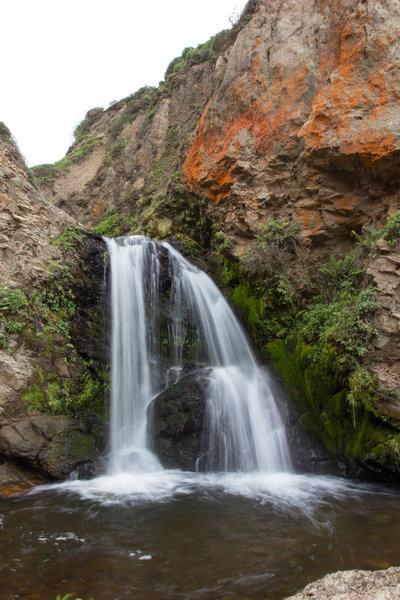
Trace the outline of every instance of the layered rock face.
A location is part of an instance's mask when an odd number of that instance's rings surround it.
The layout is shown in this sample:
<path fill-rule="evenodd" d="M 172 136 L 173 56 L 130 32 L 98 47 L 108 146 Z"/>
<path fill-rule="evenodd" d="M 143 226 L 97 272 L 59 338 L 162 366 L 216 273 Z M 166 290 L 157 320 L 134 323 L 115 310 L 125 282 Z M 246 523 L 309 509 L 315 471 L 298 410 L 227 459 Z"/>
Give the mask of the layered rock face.
<path fill-rule="evenodd" d="M 400 15 L 397 3 L 345 1 L 330 2 L 305 0 L 295 3 L 277 0 L 270 2 L 258 2 L 251 20 L 241 31 L 233 47 L 221 59 L 225 66 L 222 78 L 202 115 L 195 139 L 184 165 L 188 187 L 194 191 L 207 194 L 211 201 L 224 205 L 224 221 L 239 243 L 254 230 L 257 220 L 294 219 L 302 224 L 303 234 L 312 243 L 322 240 L 344 241 L 351 231 L 375 220 L 383 220 L 400 206 L 396 188 L 398 176 L 399 130 L 398 92 L 399 68 L 396 60 L 399 50 L 398 30 Z"/>
<path fill-rule="evenodd" d="M 46 201 L 34 186 L 16 147 L 5 131 L 0 139 L 0 200 L 1 204 L 0 319 L 0 487 L 12 491 L 32 481 L 63 478 L 98 455 L 102 445 L 102 420 L 80 416 L 77 420 L 73 415 L 76 407 L 66 405 L 73 399 L 84 398 L 83 392 L 89 393 L 90 371 L 99 366 L 101 349 L 93 345 L 94 333 L 87 330 L 97 323 L 96 309 L 103 273 L 102 241 L 93 236 L 79 232 L 73 226 L 73 218 Z M 96 271 L 96 259 L 100 264 Z"/>

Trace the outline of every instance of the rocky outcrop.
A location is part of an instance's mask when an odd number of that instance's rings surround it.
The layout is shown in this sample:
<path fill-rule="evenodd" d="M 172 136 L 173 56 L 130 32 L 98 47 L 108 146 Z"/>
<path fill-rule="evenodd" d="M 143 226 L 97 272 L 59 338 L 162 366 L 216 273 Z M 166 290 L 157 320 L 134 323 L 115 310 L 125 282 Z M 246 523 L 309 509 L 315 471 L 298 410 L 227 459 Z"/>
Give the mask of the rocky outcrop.
<path fill-rule="evenodd" d="M 389 390 L 400 391 L 400 260 L 400 249 L 399 244 L 391 245 L 383 237 L 377 243 L 372 257 L 366 272 L 373 282 L 380 308 L 374 317 L 374 325 L 379 333 L 369 354 L 368 358 L 371 363 L 373 371 L 377 375 L 380 387 Z M 400 423 L 400 406 L 393 401 L 390 406 L 380 407 L 385 411 L 389 411 L 392 417 Z"/>
<path fill-rule="evenodd" d="M 314 244 L 334 239 L 344 243 L 352 228 L 357 230 L 374 219 L 384 221 L 389 213 L 399 209 L 399 197 L 396 188 L 399 150 L 397 93 L 399 69 L 395 56 L 399 52 L 397 30 L 400 20 L 397 4 L 350 0 L 333 2 L 303 0 L 295 5 L 284 0 L 258 1 L 252 20 L 240 31 L 234 45 L 223 57 L 225 67 L 223 76 L 201 117 L 195 139 L 185 161 L 184 169 L 188 187 L 196 193 L 206 194 L 211 201 L 220 205 L 221 219 L 238 244 L 237 253 L 242 248 L 246 238 L 256 232 L 258 223 L 277 218 L 283 221 L 291 219 L 302 224 L 303 235 Z"/>
<path fill-rule="evenodd" d="M 15 145 L 3 125 L 0 131 L 0 199 L 2 206 L 0 256 L 0 447 L 1 487 L 10 490 L 26 485 L 28 480 L 58 479 L 92 461 L 105 443 L 94 415 L 102 413 L 104 398 L 102 387 L 106 376 L 102 321 L 97 310 L 98 302 L 105 304 L 101 292 L 104 275 L 104 243 L 99 236 L 78 230 L 71 217 L 45 200 L 35 187 Z M 81 417 L 78 421 L 71 416 L 79 413 Z M 88 416 L 82 420 L 82 413 Z"/>
<path fill-rule="evenodd" d="M 46 267 L 61 257 L 57 246 L 50 244 L 51 240 L 57 237 L 64 228 L 73 223 L 73 219 L 64 212 L 58 209 L 42 197 L 29 179 L 26 168 L 16 146 L 10 141 L 5 140 L 0 135 L 0 276 L 2 285 L 14 287 L 41 283 L 50 277 L 49 272 Z"/>
<path fill-rule="evenodd" d="M 103 446 L 104 435 L 102 422 L 95 423 L 92 419 L 78 419 L 68 416 L 37 415 L 27 417 L 9 424 L 3 425 L 0 429 L 0 452 L 2 456 L 28 468 L 29 472 L 38 473 L 48 478 L 58 480 L 64 479 L 73 472 L 87 476 L 99 470 L 95 465 Z"/>
<path fill-rule="evenodd" d="M 400 594 L 400 567 L 392 567 L 386 570 L 376 571 L 363 571 L 359 570 L 349 571 L 345 571 L 329 574 L 315 582 L 307 585 L 302 592 L 288 598 L 285 600 L 397 600 Z"/>
<path fill-rule="evenodd" d="M 148 424 L 150 438 L 153 450 L 157 455 L 164 467 L 169 468 L 179 468 L 183 470 L 196 471 L 196 459 L 201 455 L 201 443 L 204 432 L 204 417 L 206 398 L 207 372 L 192 374 L 184 377 L 176 384 L 168 388 L 154 399 L 148 410 L 149 419 Z"/>

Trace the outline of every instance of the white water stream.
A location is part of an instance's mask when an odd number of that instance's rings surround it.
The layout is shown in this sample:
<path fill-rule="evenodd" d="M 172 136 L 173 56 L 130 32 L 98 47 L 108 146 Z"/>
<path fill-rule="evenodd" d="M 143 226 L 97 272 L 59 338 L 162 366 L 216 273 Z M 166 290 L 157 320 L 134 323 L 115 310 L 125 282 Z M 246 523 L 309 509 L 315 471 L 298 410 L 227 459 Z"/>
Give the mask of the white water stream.
<path fill-rule="evenodd" d="M 178 380 L 182 371 L 185 344 L 193 347 L 194 365 L 211 367 L 206 394 L 206 429 L 209 433 L 203 444 L 201 456 L 201 470 L 211 472 L 273 473 L 291 471 L 291 465 L 284 427 L 279 414 L 265 373 L 257 364 L 241 327 L 222 294 L 206 274 L 192 265 L 167 243 L 158 244 L 144 237 L 135 236 L 107 240 L 111 264 L 112 310 L 111 407 L 111 448 L 109 473 L 113 475 L 121 473 L 146 473 L 163 470 L 160 463 L 148 447 L 147 434 L 147 409 L 152 399 L 170 383 Z M 171 283 L 168 305 L 162 309 L 168 324 L 162 324 L 160 301 L 160 291 L 167 267 Z M 161 344 L 168 342 L 170 353 L 166 368 L 161 352 Z"/>

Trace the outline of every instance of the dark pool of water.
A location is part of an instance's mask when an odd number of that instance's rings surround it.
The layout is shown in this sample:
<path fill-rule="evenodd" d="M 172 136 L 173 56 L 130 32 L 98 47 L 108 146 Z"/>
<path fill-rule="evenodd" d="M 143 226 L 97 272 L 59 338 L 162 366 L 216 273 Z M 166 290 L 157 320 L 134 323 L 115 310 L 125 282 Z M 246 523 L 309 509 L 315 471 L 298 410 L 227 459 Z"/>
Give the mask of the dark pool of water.
<path fill-rule="evenodd" d="M 55 600 L 57 594 L 72 593 L 84 599 L 106 600 L 229 599 L 281 599 L 328 572 L 351 568 L 374 569 L 400 564 L 400 495 L 398 491 L 376 486 L 366 486 L 331 478 L 290 476 L 256 477 L 240 476 L 218 477 L 189 476 L 175 473 L 158 478 L 104 478 L 91 483 L 73 482 L 64 486 L 44 488 L 33 493 L 0 501 L 0 599 Z"/>

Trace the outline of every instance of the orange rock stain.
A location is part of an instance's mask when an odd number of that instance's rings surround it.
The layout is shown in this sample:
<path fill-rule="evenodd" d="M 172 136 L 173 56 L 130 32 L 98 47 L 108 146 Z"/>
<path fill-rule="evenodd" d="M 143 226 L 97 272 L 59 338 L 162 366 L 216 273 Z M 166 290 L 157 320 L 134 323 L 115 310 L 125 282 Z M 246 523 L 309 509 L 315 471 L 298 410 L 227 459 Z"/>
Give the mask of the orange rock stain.
<path fill-rule="evenodd" d="M 193 191 L 200 191 L 206 189 L 209 197 L 215 204 L 230 196 L 241 147 L 238 134 L 244 129 L 254 137 L 257 153 L 269 153 L 277 143 L 281 143 L 283 129 L 288 128 L 288 122 L 299 113 L 305 91 L 306 66 L 298 72 L 278 76 L 273 85 L 267 91 L 264 80 L 260 72 L 260 54 L 253 61 L 248 79 L 243 76 L 238 78 L 233 86 L 234 102 L 224 123 L 217 129 L 210 117 L 211 100 L 208 104 L 200 120 L 197 134 L 185 162 L 184 171 L 188 187 Z M 265 91 L 248 103 L 248 95 L 256 83 L 263 86 Z"/>

